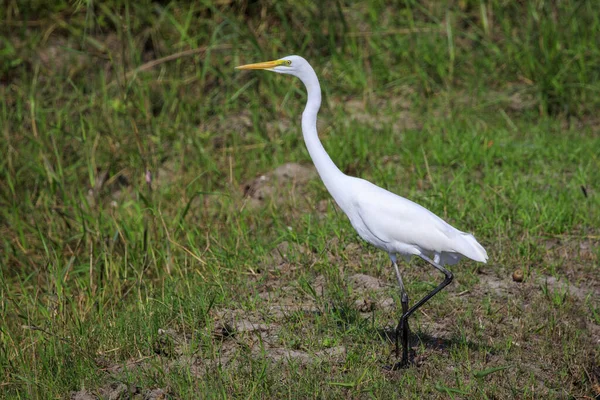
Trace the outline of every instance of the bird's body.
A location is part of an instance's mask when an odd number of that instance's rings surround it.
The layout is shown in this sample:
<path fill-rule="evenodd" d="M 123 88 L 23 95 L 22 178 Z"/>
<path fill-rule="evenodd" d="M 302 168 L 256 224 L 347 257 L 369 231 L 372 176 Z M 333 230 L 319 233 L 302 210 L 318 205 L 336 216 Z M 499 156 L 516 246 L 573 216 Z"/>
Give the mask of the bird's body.
<path fill-rule="evenodd" d="M 441 265 L 457 263 L 463 255 L 476 261 L 486 262 L 487 257 L 485 251 L 477 242 L 471 234 L 461 232 L 427 209 L 411 201 L 379 187 L 363 179 L 348 177 L 347 184 L 348 192 L 354 193 L 348 203 L 338 203 L 361 238 L 389 254 L 397 254 L 407 259 L 413 256 L 425 255 L 438 261 Z"/>
<path fill-rule="evenodd" d="M 346 175 L 337 168 L 321 144 L 316 128 L 317 116 L 321 103 L 321 90 L 317 76 L 310 64 L 303 58 L 298 56 L 288 56 L 279 60 L 242 66 L 237 69 L 263 69 L 275 72 L 297 76 L 305 85 L 308 97 L 306 106 L 302 116 L 302 130 L 306 146 L 318 172 L 326 187 L 338 205 L 342 209 L 361 238 L 378 248 L 387 252 L 393 264 L 401 290 L 403 314 L 397 329 L 398 334 L 401 330 L 404 350 L 402 365 L 406 365 L 408 358 L 407 348 L 408 332 L 407 319 L 413 312 L 452 280 L 452 274 L 442 266 L 455 264 L 464 256 L 479 262 L 486 262 L 488 257 L 486 251 L 471 234 L 461 232 L 427 209 L 413 202 L 362 179 Z M 398 254 L 407 260 L 412 256 L 419 256 L 445 274 L 446 278 L 435 290 L 408 309 L 408 299 L 396 261 Z"/>

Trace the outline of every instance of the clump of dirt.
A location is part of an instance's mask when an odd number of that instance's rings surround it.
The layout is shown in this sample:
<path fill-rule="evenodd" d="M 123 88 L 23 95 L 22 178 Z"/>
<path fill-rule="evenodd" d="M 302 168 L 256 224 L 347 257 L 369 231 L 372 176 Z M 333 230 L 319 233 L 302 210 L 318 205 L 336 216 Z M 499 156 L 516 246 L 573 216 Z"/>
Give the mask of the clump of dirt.
<path fill-rule="evenodd" d="M 300 196 L 305 192 L 302 187 L 317 176 L 314 166 L 305 165 L 297 163 L 287 163 L 278 167 L 274 170 L 258 177 L 243 186 L 244 195 L 249 199 L 249 205 L 257 207 L 261 206 L 270 201 L 279 203 L 292 197 Z M 289 186 L 289 189 L 284 189 Z"/>

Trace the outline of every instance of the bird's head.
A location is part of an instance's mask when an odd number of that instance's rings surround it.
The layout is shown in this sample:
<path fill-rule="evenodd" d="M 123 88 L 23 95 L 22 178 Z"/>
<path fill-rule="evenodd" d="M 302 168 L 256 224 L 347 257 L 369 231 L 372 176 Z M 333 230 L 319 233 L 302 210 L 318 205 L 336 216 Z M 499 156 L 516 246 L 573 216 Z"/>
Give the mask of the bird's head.
<path fill-rule="evenodd" d="M 312 70 L 309 64 L 303 57 L 292 55 L 277 60 L 257 63 L 244 65 L 236 67 L 236 69 L 243 70 L 266 70 L 283 74 L 290 74 L 302 78 L 302 75 Z"/>

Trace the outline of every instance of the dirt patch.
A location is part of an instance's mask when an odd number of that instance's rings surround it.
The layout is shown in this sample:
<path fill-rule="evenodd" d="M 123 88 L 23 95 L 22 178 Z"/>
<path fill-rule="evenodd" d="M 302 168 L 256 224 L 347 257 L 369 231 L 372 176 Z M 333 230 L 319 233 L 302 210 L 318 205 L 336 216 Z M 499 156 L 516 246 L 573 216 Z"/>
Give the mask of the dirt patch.
<path fill-rule="evenodd" d="M 475 289 L 484 294 L 488 294 L 490 293 L 502 297 L 515 292 L 519 289 L 518 283 L 514 282 L 510 274 L 506 273 L 503 271 L 480 270 L 479 278 L 479 282 Z"/>
<path fill-rule="evenodd" d="M 346 355 L 346 348 L 343 346 L 338 346 L 336 347 L 330 348 L 312 353 L 305 351 L 285 349 L 283 348 L 276 348 L 272 349 L 267 353 L 267 357 L 275 361 L 290 361 L 292 360 L 304 364 L 317 361 L 324 361 L 336 363 L 342 362 Z"/>
<path fill-rule="evenodd" d="M 89 391 L 84 389 L 76 392 L 73 392 L 70 397 L 71 400 L 97 400 L 98 397 L 94 395 L 90 392 Z"/>
<path fill-rule="evenodd" d="M 580 312 L 550 307 L 552 303 L 543 296 L 542 283 L 550 289 L 563 291 L 578 301 L 568 305 L 583 311 L 581 300 L 590 296 L 589 288 L 583 288 L 552 277 L 530 277 L 524 282 L 514 282 L 509 271 L 486 269 L 479 276 L 479 281 L 466 298 L 456 293 L 449 295 L 447 304 L 427 308 L 411 326 L 411 354 L 420 373 L 433 375 L 437 371 L 430 370 L 439 358 L 451 358 L 454 346 L 465 346 L 484 357 L 479 370 L 507 365 L 520 365 L 504 372 L 509 379 L 526 372 L 533 373 L 538 383 L 536 389 L 548 394 L 552 391 L 550 375 L 554 367 L 540 368 L 530 360 L 539 356 L 539 347 L 549 341 L 558 347 L 565 333 L 586 329 L 590 337 L 581 337 L 579 344 L 587 349 L 590 339 L 598 346 L 598 328 Z M 319 363 L 338 364 L 345 362 L 349 348 L 346 344 L 323 348 L 305 348 L 309 342 L 289 340 L 289 330 L 284 325 L 290 323 L 297 324 L 292 336 L 302 337 L 307 326 L 297 321 L 304 321 L 314 313 L 323 314 L 317 296 L 327 296 L 327 276 L 319 275 L 309 282 L 313 292 L 304 292 L 301 286 L 280 286 L 278 292 L 262 299 L 267 303 L 256 311 L 246 311 L 239 309 L 223 309 L 210 311 L 215 324 L 211 337 L 215 342 L 215 352 L 208 355 L 190 351 L 191 336 L 169 329 L 159 330 L 158 340 L 168 339 L 164 347 L 146 360 L 129 362 L 125 367 L 107 369 L 114 380 L 133 367 L 143 371 L 158 363 L 163 363 L 165 371 L 183 370 L 200 379 L 216 368 L 239 369 L 248 364 L 248 360 L 266 358 L 280 368 L 286 368 L 287 364 L 305 366 Z M 391 317 L 398 315 L 394 311 L 395 303 L 389 295 L 394 285 L 379 278 L 362 273 L 356 273 L 345 278 L 358 310 L 371 316 L 374 309 L 381 309 Z M 122 384 L 111 384 L 93 392 L 82 390 L 70 398 L 84 400 L 102 398 L 148 398 L 150 391 Z M 287 242 L 275 249 L 273 256 L 285 264 L 289 258 L 288 253 L 295 245 Z M 463 302 L 475 304 L 470 318 L 460 320 L 462 313 L 456 306 Z M 554 366 L 566 361 L 558 351 L 547 363 Z M 489 311 L 480 306 L 480 299 L 491 293 Z M 394 334 L 392 326 L 381 335 L 393 342 Z M 582 356 L 576 352 L 570 356 L 575 364 L 579 363 Z M 561 322 L 553 328 L 546 322 L 554 318 Z M 159 391 L 157 396 L 166 395 L 166 390 Z M 573 374 L 579 376 L 580 370 L 574 370 Z M 296 251 L 306 251 L 301 245 Z"/>
<path fill-rule="evenodd" d="M 271 329 L 271 325 L 267 320 L 268 316 L 264 317 L 251 312 L 246 312 L 242 310 L 237 310 L 226 309 L 214 311 L 212 315 L 216 322 L 215 327 L 214 336 L 218 337 L 219 336 L 226 337 L 235 335 L 240 333 L 263 332 L 267 332 Z"/>
<path fill-rule="evenodd" d="M 168 392 L 161 388 L 149 389 L 142 389 L 134 385 L 127 385 L 123 383 L 114 382 L 103 386 L 94 391 L 90 391 L 85 389 L 72 393 L 70 397 L 71 400 L 96 400 L 100 399 L 113 400 L 127 399 L 140 400 L 162 400 L 168 398 Z"/>
<path fill-rule="evenodd" d="M 355 274 L 347 279 L 352 283 L 355 290 L 362 293 L 368 291 L 377 291 L 382 290 L 390 286 L 387 283 L 375 277 L 364 274 Z"/>
<path fill-rule="evenodd" d="M 360 273 L 350 276 L 348 279 L 353 289 L 355 297 L 354 304 L 358 311 L 362 313 L 370 313 L 376 310 L 390 311 L 395 308 L 395 303 L 392 297 L 387 296 L 387 290 L 391 287 L 388 283 L 375 277 Z"/>
<path fill-rule="evenodd" d="M 264 356 L 275 362 L 287 362 L 292 361 L 296 363 L 305 364 L 327 360 L 329 362 L 342 362 L 346 353 L 346 348 L 342 346 L 333 347 L 315 351 L 311 351 L 299 348 L 286 348 L 281 346 L 279 335 L 282 320 L 289 317 L 292 313 L 303 312 L 310 313 L 319 312 L 316 307 L 304 304 L 285 305 L 277 304 L 269 308 L 269 316 L 261 316 L 251 313 L 244 313 L 239 310 L 223 310 L 215 313 L 215 318 L 220 319 L 216 326 L 213 336 L 222 341 L 221 350 L 216 361 L 222 365 L 237 363 L 236 354 L 241 349 L 245 349 L 246 353 L 254 357 L 260 357 Z M 204 360 L 192 357 L 188 359 L 176 361 L 179 363 L 184 362 L 188 366 L 209 365 L 216 360 Z M 194 367 L 201 374 L 203 369 Z"/>
<path fill-rule="evenodd" d="M 479 270 L 479 282 L 474 289 L 474 293 L 487 294 L 492 294 L 497 297 L 501 297 L 514 296 L 522 294 L 525 300 L 536 294 L 541 295 L 547 290 L 552 294 L 559 293 L 565 296 L 569 296 L 573 299 L 579 302 L 584 302 L 589 298 L 600 298 L 600 288 L 596 287 L 596 283 L 592 281 L 587 282 L 590 286 L 582 284 L 574 284 L 568 281 L 567 278 L 559 278 L 552 276 L 538 276 L 532 275 L 523 281 L 515 280 L 512 274 L 507 271 L 501 270 Z"/>
<path fill-rule="evenodd" d="M 242 319 L 234 323 L 233 328 L 236 332 L 242 333 L 255 332 L 267 332 L 270 330 L 271 326 L 267 324 L 263 323 L 259 323 L 250 321 L 251 320 Z"/>
<path fill-rule="evenodd" d="M 438 349 L 445 348 L 449 347 L 449 340 L 452 336 L 452 328 L 453 321 L 446 319 L 440 322 L 434 321 L 427 322 L 426 327 L 426 332 L 424 332 L 419 335 L 419 339 L 424 343 L 430 347 Z"/>
<path fill-rule="evenodd" d="M 546 287 L 556 292 L 557 291 L 565 295 L 568 295 L 580 301 L 585 301 L 588 296 L 592 296 L 597 299 L 600 298 L 600 290 L 592 287 L 586 287 L 581 285 L 577 286 L 566 281 L 552 276 L 543 276 L 536 279 L 538 283 L 541 287 Z"/>
<path fill-rule="evenodd" d="M 246 132 L 251 131 L 253 125 L 251 111 L 247 109 L 243 109 L 236 113 L 231 113 L 227 118 L 219 119 L 214 118 L 206 121 L 202 121 L 199 128 L 203 131 L 207 131 L 214 132 L 213 145 L 215 149 L 220 149 L 226 146 L 226 137 L 222 134 L 227 134 L 234 131 L 236 135 L 243 135 L 240 137 L 245 138 Z"/>
<path fill-rule="evenodd" d="M 574 275 L 578 275 L 577 272 L 580 266 L 587 266 L 598 261 L 598 256 L 600 253 L 600 242 L 596 239 L 586 239 L 578 240 L 570 238 L 553 238 L 545 240 L 544 245 L 546 249 L 544 256 L 544 262 L 550 263 L 554 263 L 558 260 L 569 261 L 566 265 L 565 273 Z"/>
<path fill-rule="evenodd" d="M 493 91 L 495 90 L 488 91 L 486 96 L 489 100 L 490 104 L 494 104 L 494 108 L 498 106 L 513 112 L 523 112 L 529 110 L 535 109 L 539 106 L 539 102 L 535 97 L 528 86 L 515 84 L 503 91 Z M 464 101 L 472 104 L 474 98 L 471 96 Z"/>
<path fill-rule="evenodd" d="M 312 302 L 307 302 L 298 304 L 297 302 L 290 302 L 294 304 L 279 304 L 268 307 L 271 317 L 280 319 L 285 318 L 294 313 L 298 313 L 298 312 L 311 314 L 312 313 L 319 313 L 320 309 Z"/>
<path fill-rule="evenodd" d="M 268 271 L 273 275 L 278 278 L 283 274 L 289 273 L 295 271 L 301 263 L 302 258 L 311 256 L 312 252 L 306 247 L 298 243 L 285 241 L 280 243 L 267 254 L 261 264 L 261 269 Z"/>
<path fill-rule="evenodd" d="M 552 374 L 560 364 L 573 360 L 573 376 L 581 374 L 582 353 L 590 353 L 590 347 L 600 345 L 600 328 L 585 313 L 589 299 L 600 295 L 594 287 L 572 283 L 566 278 L 528 274 L 520 283 L 513 279 L 513 271 L 494 267 L 479 269 L 478 282 L 466 292 L 449 291 L 445 304 L 435 300 L 411 322 L 411 356 L 420 373 L 435 375 L 433 368 L 441 359 L 451 359 L 454 347 L 465 347 L 482 357 L 481 371 L 499 366 L 512 365 L 503 373 L 513 384 L 516 376 L 529 372 L 535 376 L 538 392 L 558 394 L 552 388 Z M 210 311 L 215 328 L 207 334 L 214 340 L 215 351 L 204 355 L 191 351 L 192 336 L 169 329 L 159 330 L 154 353 L 146 359 L 131 361 L 122 366 L 105 369 L 114 380 L 134 369 L 142 373 L 161 362 L 165 371 L 185 371 L 201 380 L 217 368 L 236 370 L 248 364 L 249 360 L 266 358 L 276 368 L 286 368 L 290 365 L 307 368 L 324 363 L 335 365 L 346 362 L 347 353 L 351 351 L 348 343 L 320 346 L 302 338 L 311 332 L 311 319 L 317 320 L 327 313 L 329 275 L 319 275 L 306 282 L 282 274 L 293 274 L 297 265 L 306 268 L 307 263 L 296 258 L 316 256 L 306 246 L 292 242 L 281 242 L 266 257 L 261 274 L 269 273 L 265 283 L 258 284 L 260 306 L 250 311 L 238 309 L 217 309 Z M 383 318 L 385 329 L 379 335 L 390 344 L 396 339 L 394 330 L 398 315 L 397 305 L 390 295 L 394 293 L 396 283 L 363 273 L 346 274 L 340 269 L 343 278 L 338 284 L 347 284 L 350 305 L 360 312 L 363 318 Z M 101 391 L 118 394 L 119 398 L 145 398 L 147 392 L 135 387 L 114 385 L 93 392 L 83 391 L 75 393 L 79 399 L 99 398 Z M 545 353 L 539 348 L 551 344 L 560 348 L 564 336 L 573 332 L 586 332 L 577 339 L 578 348 L 566 357 L 561 352 Z M 412 265 L 403 272 L 409 282 L 431 280 L 431 271 Z M 351 254 L 358 269 L 365 251 L 359 244 L 353 242 L 342 250 Z M 540 367 L 533 360 L 541 354 L 549 354 L 548 367 Z M 554 302 L 557 293 L 570 300 L 560 304 Z M 462 308 L 463 304 L 471 314 L 465 318 Z M 395 356 L 387 351 L 386 363 Z M 482 306 L 484 297 L 489 304 Z"/>
<path fill-rule="evenodd" d="M 295 163 L 288 163 L 280 166 L 268 173 L 261 175 L 243 186 L 244 195 L 249 199 L 249 205 L 257 207 L 271 201 L 276 203 L 280 203 L 287 200 L 291 197 L 301 196 L 304 192 L 303 187 L 311 180 L 317 176 L 314 166 Z"/>
<path fill-rule="evenodd" d="M 387 126 L 391 126 L 393 131 L 400 131 L 410 129 L 419 129 L 423 126 L 418 121 L 414 113 L 410 111 L 411 103 L 405 98 L 401 97 L 397 97 L 391 100 L 387 100 L 379 99 L 369 104 L 362 99 L 350 99 L 343 102 L 344 112 L 350 117 L 343 122 L 348 126 L 356 122 L 366 125 L 373 129 L 378 130 L 384 129 Z M 393 114 L 383 114 L 377 110 L 389 110 L 393 110 Z M 373 110 L 369 110 L 372 106 Z"/>

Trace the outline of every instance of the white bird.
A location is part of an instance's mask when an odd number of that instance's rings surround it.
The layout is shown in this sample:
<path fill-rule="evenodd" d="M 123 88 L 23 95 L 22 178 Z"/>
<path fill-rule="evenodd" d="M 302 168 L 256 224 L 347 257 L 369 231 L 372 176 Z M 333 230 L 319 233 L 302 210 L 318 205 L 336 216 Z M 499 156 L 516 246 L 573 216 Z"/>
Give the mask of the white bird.
<path fill-rule="evenodd" d="M 349 218 L 350 222 L 361 238 L 378 248 L 387 252 L 394 268 L 401 293 L 402 316 L 396 329 L 396 355 L 400 356 L 398 340 L 401 334 L 403 351 L 402 360 L 394 367 L 404 367 L 409 363 L 408 348 L 409 327 L 407 321 L 411 314 L 452 281 L 454 275 L 443 266 L 456 264 L 463 256 L 479 262 L 486 263 L 488 258 L 486 251 L 471 234 L 458 230 L 427 209 L 409 200 L 399 196 L 362 179 L 346 175 L 338 169 L 320 142 L 317 131 L 317 116 L 321 103 L 321 88 L 315 71 L 305 59 L 299 56 L 293 55 L 277 60 L 235 67 L 241 70 L 266 70 L 298 77 L 306 87 L 308 98 L 302 117 L 302 130 L 305 143 L 320 177 L 337 204 Z M 407 261 L 413 256 L 420 257 L 445 275 L 443 282 L 427 295 L 409 308 L 407 295 L 397 263 L 398 254 Z"/>

